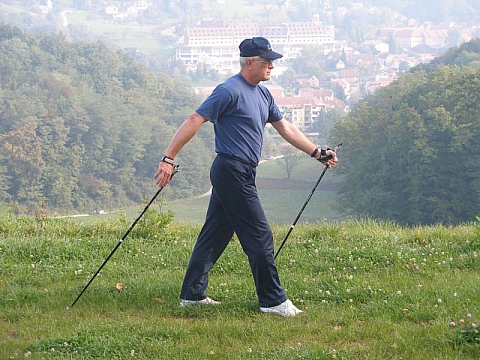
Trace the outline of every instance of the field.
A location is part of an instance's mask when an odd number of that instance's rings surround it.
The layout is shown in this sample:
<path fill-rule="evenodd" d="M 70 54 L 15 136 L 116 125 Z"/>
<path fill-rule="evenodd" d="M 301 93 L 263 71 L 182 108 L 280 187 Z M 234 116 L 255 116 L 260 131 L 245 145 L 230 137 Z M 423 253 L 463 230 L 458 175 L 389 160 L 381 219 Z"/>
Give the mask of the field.
<path fill-rule="evenodd" d="M 280 159 L 259 164 L 257 177 L 257 188 L 268 219 L 271 223 L 280 224 L 291 224 L 297 216 L 312 190 L 322 170 L 318 163 L 306 158 L 293 172 L 291 179 L 287 181 L 285 171 L 279 164 Z M 338 186 L 338 176 L 335 176 L 335 167 L 326 172 L 301 215 L 299 222 L 337 221 L 346 219 L 346 216 L 338 212 L 335 192 Z M 170 210 L 174 212 L 176 220 L 187 223 L 199 223 L 203 222 L 208 204 L 208 196 L 198 197 L 198 198 L 173 201 L 166 201 L 166 205 L 161 208 L 165 211 Z M 175 186 L 174 179 L 171 186 Z M 181 176 L 180 172 L 177 176 Z"/>
<path fill-rule="evenodd" d="M 223 302 L 217 307 L 179 308 L 178 295 L 185 268 L 200 225 L 174 222 L 146 237 L 135 228 L 73 308 L 67 309 L 118 242 L 126 227 L 125 220 L 109 220 L 99 217 L 93 222 L 81 222 L 71 219 L 18 218 L 2 213 L 0 222 L 0 359 L 361 359 L 478 359 L 480 352 L 477 328 L 471 325 L 480 321 L 480 233 L 478 225 L 402 228 L 389 223 L 369 221 L 324 222 L 298 225 L 277 259 L 280 276 L 290 298 L 304 313 L 294 318 L 284 318 L 259 312 L 249 267 L 238 241 L 234 238 L 211 273 L 209 296 Z M 289 226 L 273 225 L 275 239 L 281 238 Z M 448 326 L 454 320 L 457 327 Z"/>
<path fill-rule="evenodd" d="M 271 223 L 281 224 L 285 224 L 293 222 L 313 188 L 315 181 L 310 184 L 310 188 L 282 190 L 277 188 L 267 189 L 259 189 L 259 196 L 265 209 L 267 216 Z M 335 193 L 331 191 L 323 191 L 317 188 L 301 215 L 300 222 L 312 222 L 328 220 L 337 220 L 343 217 L 335 210 Z M 203 221 L 208 204 L 209 197 L 205 196 L 199 198 L 174 201 L 163 206 L 164 211 L 170 210 L 174 212 L 177 220 L 188 223 L 199 223 Z"/>
<path fill-rule="evenodd" d="M 164 14 L 157 15 L 162 19 L 161 24 L 157 25 L 142 24 L 134 20 L 124 21 L 117 21 L 101 12 L 95 12 L 83 10 L 76 10 L 65 13 L 70 25 L 75 25 L 84 27 L 88 32 L 105 41 L 117 44 L 120 48 L 136 47 L 143 54 L 165 57 L 172 56 L 172 39 L 171 32 L 175 26 L 182 24 L 183 19 L 169 17 Z M 212 17 L 218 17 L 223 19 L 240 18 L 246 17 L 251 18 L 264 18 L 263 12 L 264 7 L 260 5 L 252 3 L 251 5 L 241 0 L 231 0 L 227 3 L 223 3 L 212 0 L 204 1 L 202 5 L 203 12 Z"/>

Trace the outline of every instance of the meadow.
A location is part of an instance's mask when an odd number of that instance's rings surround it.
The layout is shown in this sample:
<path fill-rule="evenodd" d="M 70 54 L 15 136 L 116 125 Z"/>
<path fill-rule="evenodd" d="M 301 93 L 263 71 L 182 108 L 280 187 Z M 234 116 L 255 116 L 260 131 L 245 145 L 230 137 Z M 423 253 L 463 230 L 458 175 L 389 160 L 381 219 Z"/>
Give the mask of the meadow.
<path fill-rule="evenodd" d="M 282 282 L 290 299 L 305 312 L 291 319 L 259 312 L 248 262 L 235 237 L 212 271 L 208 295 L 222 302 L 218 307 L 179 308 L 178 294 L 190 253 L 200 228 L 200 224 L 186 224 L 167 217 L 149 214 L 146 220 L 133 230 L 75 305 L 68 310 L 74 300 L 118 242 L 130 223 L 125 218 L 110 220 L 100 217 L 88 222 L 66 219 L 16 217 L 7 213 L 0 214 L 0 359 L 356 359 L 479 359 L 480 345 L 477 325 L 480 320 L 480 234 L 479 225 L 474 223 L 453 227 L 438 226 L 406 228 L 390 223 L 370 220 L 322 221 L 297 226 L 276 260 Z M 277 247 L 289 226 L 272 224 Z"/>
<path fill-rule="evenodd" d="M 302 159 L 297 167 L 292 172 L 291 178 L 287 180 L 285 170 L 281 165 L 281 160 L 266 161 L 260 164 L 257 171 L 257 187 L 261 201 L 268 219 L 272 223 L 280 225 L 291 224 L 298 214 L 306 201 L 323 169 L 318 163 L 309 159 Z M 336 200 L 336 190 L 341 182 L 334 168 L 327 171 L 301 214 L 299 222 L 333 221 L 344 220 L 349 217 L 339 212 Z M 170 201 L 167 198 L 161 210 L 174 212 L 176 220 L 187 223 L 203 223 L 209 199 L 208 195 L 199 197 Z M 137 208 L 133 214 L 129 213 L 130 217 L 139 212 Z M 173 179 L 170 186 L 175 186 L 175 179 Z M 181 172 L 175 176 L 183 176 Z"/>

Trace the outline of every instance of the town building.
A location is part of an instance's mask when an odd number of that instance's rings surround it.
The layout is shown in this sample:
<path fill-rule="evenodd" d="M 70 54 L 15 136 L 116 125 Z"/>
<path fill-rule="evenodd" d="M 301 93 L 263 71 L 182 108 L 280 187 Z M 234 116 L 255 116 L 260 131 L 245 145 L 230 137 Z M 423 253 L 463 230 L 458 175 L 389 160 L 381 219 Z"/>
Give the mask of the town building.
<path fill-rule="evenodd" d="M 195 71 L 199 63 L 208 68 L 213 68 L 221 74 L 232 74 L 238 70 L 239 44 L 243 39 L 258 36 L 266 37 L 270 42 L 273 48 L 285 56 L 275 62 L 280 66 L 290 59 L 298 57 L 305 46 L 312 44 L 334 44 L 334 25 L 324 25 L 315 18 L 310 22 L 297 22 L 281 24 L 260 29 L 258 24 L 253 22 L 233 20 L 216 23 L 208 21 L 204 21 L 197 27 L 185 29 L 182 36 L 177 43 L 176 52 L 176 59 L 182 61 L 188 71 Z"/>
<path fill-rule="evenodd" d="M 337 110 L 346 113 L 349 111 L 348 106 L 342 101 L 334 96 L 332 89 L 310 88 L 302 88 L 298 95 L 293 97 L 275 97 L 275 101 L 281 112 L 284 119 L 290 122 L 303 131 L 309 131 L 314 124 L 318 122 L 321 116 L 326 114 L 333 110 Z"/>

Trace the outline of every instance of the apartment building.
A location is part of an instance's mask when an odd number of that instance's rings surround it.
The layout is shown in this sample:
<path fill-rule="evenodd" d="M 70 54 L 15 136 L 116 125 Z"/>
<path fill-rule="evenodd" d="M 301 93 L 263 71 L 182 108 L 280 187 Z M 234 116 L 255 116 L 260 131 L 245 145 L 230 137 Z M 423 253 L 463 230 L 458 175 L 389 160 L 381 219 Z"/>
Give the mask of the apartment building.
<path fill-rule="evenodd" d="M 424 37 L 425 45 L 435 49 L 444 48 L 446 45 L 449 34 L 449 29 L 444 27 L 427 27 L 424 32 Z"/>
<path fill-rule="evenodd" d="M 450 29 L 450 26 L 435 26 L 428 24 L 424 26 L 399 28 L 387 28 L 376 30 L 376 37 L 381 38 L 388 42 L 388 41 L 393 40 L 397 46 L 406 49 L 414 48 L 418 46 L 425 45 L 435 49 L 445 48 Z"/>
<path fill-rule="evenodd" d="M 252 22 L 236 21 L 229 21 L 218 24 L 209 22 L 204 22 L 198 27 L 185 29 L 183 35 L 177 43 L 176 54 L 176 59 L 180 60 L 184 63 L 187 70 L 195 71 L 197 64 L 202 63 L 208 68 L 210 67 L 215 69 L 222 74 L 229 74 L 238 71 L 238 61 L 239 51 L 238 46 L 243 39 L 254 36 L 259 33 L 259 29 L 258 24 Z"/>
<path fill-rule="evenodd" d="M 281 53 L 285 56 L 275 62 L 280 65 L 286 61 L 297 57 L 305 45 L 314 44 L 334 44 L 334 26 L 327 26 L 315 20 L 311 22 L 298 22 L 281 24 L 260 29 L 257 23 L 246 21 L 239 21 L 231 20 L 218 23 L 204 22 L 198 27 L 185 29 L 182 37 L 177 43 L 176 58 L 184 63 L 187 69 L 194 71 L 199 63 L 215 68 L 220 74 L 230 74 L 238 71 L 238 61 L 239 51 L 238 46 L 243 39 L 258 36 L 266 37 L 270 42 L 275 50 Z"/>
<path fill-rule="evenodd" d="M 262 36 L 266 37 L 277 50 L 285 56 L 281 59 L 284 61 L 294 59 L 300 55 L 306 45 L 311 45 L 326 44 L 333 45 L 335 41 L 335 29 L 333 25 L 324 25 L 315 18 L 310 22 L 294 22 L 286 23 L 275 26 L 270 26 L 263 29 Z"/>
<path fill-rule="evenodd" d="M 304 92 L 305 96 L 289 97 L 281 97 L 274 99 L 281 112 L 284 119 L 290 122 L 303 131 L 308 131 L 314 123 L 318 122 L 320 115 L 325 114 L 332 110 L 337 109 L 347 112 L 348 108 L 344 102 L 338 99 L 333 96 L 333 91 L 326 89 L 311 89 Z M 320 93 L 324 95 L 324 98 L 317 97 Z M 314 95 L 311 97 L 307 97 L 307 95 Z"/>
<path fill-rule="evenodd" d="M 285 120 L 289 121 L 301 130 L 307 130 L 312 124 L 315 119 L 313 115 L 313 109 L 314 105 L 310 99 L 297 97 L 286 97 L 282 98 L 277 98 L 275 101 Z"/>
<path fill-rule="evenodd" d="M 393 37 L 397 46 L 407 49 L 410 49 L 419 45 L 424 45 L 424 31 L 420 28 L 410 28 L 408 29 L 399 29 L 394 32 Z"/>

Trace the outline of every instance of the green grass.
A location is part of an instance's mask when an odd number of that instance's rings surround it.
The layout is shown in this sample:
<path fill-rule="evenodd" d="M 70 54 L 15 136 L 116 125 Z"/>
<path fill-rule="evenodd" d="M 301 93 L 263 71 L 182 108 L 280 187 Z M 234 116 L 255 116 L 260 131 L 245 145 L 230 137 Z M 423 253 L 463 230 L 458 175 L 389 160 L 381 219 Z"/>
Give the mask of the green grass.
<path fill-rule="evenodd" d="M 259 196 L 262 202 L 267 217 L 271 223 L 284 224 L 288 224 L 292 223 L 300 211 L 312 189 L 282 191 L 280 190 L 266 190 L 259 190 Z M 324 219 L 332 220 L 336 220 L 342 217 L 335 209 L 335 193 L 317 190 L 310 200 L 302 213 L 298 223 L 324 221 Z M 203 223 L 208 205 L 209 196 L 198 198 L 180 200 L 169 202 L 162 207 L 163 211 L 171 211 L 175 213 L 175 219 L 185 223 Z M 136 208 L 135 213 L 139 213 Z"/>
<path fill-rule="evenodd" d="M 132 232 L 70 312 L 66 310 L 114 247 L 125 230 L 125 222 L 101 220 L 87 223 L 66 219 L 31 219 L 0 215 L 0 359 L 208 359 L 478 359 L 480 343 L 466 341 L 449 323 L 472 312 L 472 321 L 480 321 L 480 261 L 478 257 L 480 242 L 478 225 L 403 228 L 389 223 L 369 221 L 326 222 L 297 226 L 277 259 L 277 264 L 282 282 L 290 298 L 305 313 L 289 319 L 259 312 L 249 267 L 238 241 L 234 238 L 211 273 L 208 295 L 222 302 L 221 306 L 183 309 L 178 306 L 178 295 L 185 268 L 200 225 L 173 222 L 155 236 L 145 239 Z M 272 228 L 278 243 L 288 227 L 273 224 Z M 125 284 L 121 290 L 115 288 L 118 283 Z"/>
<path fill-rule="evenodd" d="M 300 164 L 293 172 L 290 180 L 286 179 L 286 173 L 277 160 L 259 164 L 257 178 L 258 192 L 267 217 L 271 223 L 282 224 L 291 224 L 299 213 L 311 192 L 322 170 L 318 163 L 308 159 Z M 346 217 L 337 211 L 336 190 L 339 181 L 335 174 L 335 169 L 327 171 L 303 211 L 299 219 L 299 223 L 307 222 L 311 223 L 328 220 L 342 220 Z M 187 223 L 203 223 L 209 200 L 208 196 L 192 198 L 166 202 L 162 207 L 163 211 L 169 210 L 175 213 L 175 220 Z M 138 208 L 128 214 L 138 213 Z"/>

